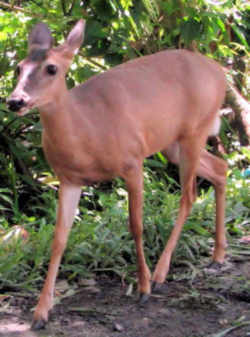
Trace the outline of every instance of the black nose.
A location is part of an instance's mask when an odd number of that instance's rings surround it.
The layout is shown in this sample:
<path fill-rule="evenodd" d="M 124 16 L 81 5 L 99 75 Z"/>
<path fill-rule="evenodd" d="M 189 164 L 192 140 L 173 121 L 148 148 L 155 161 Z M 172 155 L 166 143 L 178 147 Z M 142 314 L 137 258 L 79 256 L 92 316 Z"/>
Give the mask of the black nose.
<path fill-rule="evenodd" d="M 11 111 L 16 112 L 20 110 L 21 108 L 25 106 L 25 101 L 22 99 L 13 99 L 8 101 L 8 106 Z"/>

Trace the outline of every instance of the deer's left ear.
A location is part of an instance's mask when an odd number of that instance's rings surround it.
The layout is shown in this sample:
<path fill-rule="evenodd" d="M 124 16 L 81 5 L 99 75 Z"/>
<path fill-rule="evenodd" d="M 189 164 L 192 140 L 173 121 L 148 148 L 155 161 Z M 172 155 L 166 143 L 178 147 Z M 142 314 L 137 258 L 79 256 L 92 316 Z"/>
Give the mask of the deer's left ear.
<path fill-rule="evenodd" d="M 52 47 L 53 39 L 51 35 L 51 33 L 47 25 L 43 23 L 37 23 L 29 35 L 28 41 L 29 49 L 30 51 L 32 48 L 49 49 Z"/>
<path fill-rule="evenodd" d="M 71 31 L 68 36 L 65 42 L 65 43 L 70 51 L 74 54 L 76 54 L 81 46 L 82 42 L 83 42 L 85 26 L 85 21 L 82 19 L 77 22 L 77 23 Z"/>

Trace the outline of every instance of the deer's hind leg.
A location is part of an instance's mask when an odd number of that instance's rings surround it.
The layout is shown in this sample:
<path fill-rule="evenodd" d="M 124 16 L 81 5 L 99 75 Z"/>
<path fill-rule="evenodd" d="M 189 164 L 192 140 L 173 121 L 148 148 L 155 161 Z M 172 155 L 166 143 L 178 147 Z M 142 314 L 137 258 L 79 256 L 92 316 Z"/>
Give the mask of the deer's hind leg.
<path fill-rule="evenodd" d="M 225 204 L 226 182 L 227 163 L 223 160 L 213 155 L 204 149 L 202 149 L 199 158 L 196 169 L 196 175 L 205 178 L 213 184 L 215 190 L 216 206 L 216 229 L 215 246 L 212 260 L 220 264 L 224 262 L 226 245 L 225 223 Z M 191 184 L 191 176 L 189 179 L 189 187 L 187 181 L 181 181 L 182 187 L 182 195 L 179 215 L 176 221 L 173 231 L 162 255 L 156 267 L 153 277 L 153 281 L 157 283 L 163 283 L 169 269 L 171 255 L 177 243 L 181 230 L 183 224 L 191 208 L 192 207 L 186 207 L 186 212 L 182 212 L 182 203 L 185 203 L 185 191 L 189 189 L 189 204 L 191 204 L 195 197 L 196 184 L 194 177 Z M 179 143 L 174 143 L 162 153 L 172 162 L 180 166 L 180 175 L 182 171 L 181 164 L 183 159 L 181 155 L 181 147 Z"/>
<path fill-rule="evenodd" d="M 173 252 L 177 244 L 184 223 L 191 210 L 194 201 L 196 197 L 196 176 L 197 168 L 199 164 L 202 143 L 197 141 L 197 140 L 194 136 L 192 139 L 188 138 L 183 140 L 179 143 L 179 151 L 178 155 L 179 163 L 179 167 L 181 186 L 181 195 L 179 212 L 173 228 L 169 239 L 157 264 L 152 278 L 153 282 L 153 288 L 157 284 L 163 283 L 169 270 L 171 258 Z"/>

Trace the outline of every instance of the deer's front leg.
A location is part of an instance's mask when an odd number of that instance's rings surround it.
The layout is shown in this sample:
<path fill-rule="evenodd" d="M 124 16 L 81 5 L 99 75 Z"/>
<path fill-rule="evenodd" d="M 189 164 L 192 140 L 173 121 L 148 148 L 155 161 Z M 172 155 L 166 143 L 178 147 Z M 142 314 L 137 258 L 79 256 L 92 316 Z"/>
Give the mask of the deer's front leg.
<path fill-rule="evenodd" d="M 81 190 L 81 186 L 74 186 L 66 184 L 61 184 L 59 192 L 59 203 L 58 208 L 57 219 L 54 237 L 52 245 L 52 252 L 48 271 L 47 275 L 40 297 L 39 301 L 34 314 L 34 318 L 32 326 L 33 329 L 38 329 L 43 328 L 48 320 L 48 314 L 53 305 L 53 297 L 56 278 L 61 259 L 67 242 L 68 237 L 73 221 L 76 209 L 80 198 Z"/>
<path fill-rule="evenodd" d="M 141 302 L 147 299 L 148 295 L 151 290 L 150 282 L 151 276 L 150 272 L 145 260 L 143 245 L 143 240 L 142 236 L 143 232 L 142 216 L 143 202 L 143 180 L 142 169 L 137 169 L 139 170 L 135 172 L 128 178 L 126 178 L 126 182 L 128 191 L 129 201 L 130 230 L 132 234 L 135 241 L 136 249 L 137 260 L 138 280 L 138 288 L 141 298 Z"/>

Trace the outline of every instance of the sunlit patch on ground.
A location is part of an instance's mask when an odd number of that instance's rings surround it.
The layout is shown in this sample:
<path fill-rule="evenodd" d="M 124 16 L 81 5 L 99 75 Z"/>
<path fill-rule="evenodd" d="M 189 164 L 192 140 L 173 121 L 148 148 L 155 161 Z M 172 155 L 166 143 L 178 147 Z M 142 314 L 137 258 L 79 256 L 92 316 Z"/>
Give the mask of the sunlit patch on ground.
<path fill-rule="evenodd" d="M 30 331 L 30 326 L 28 323 L 24 322 L 18 322 L 18 318 L 14 319 L 12 318 L 11 320 L 5 319 L 1 321 L 0 326 L 0 336 L 8 337 L 17 336 L 21 336 L 23 337 L 28 336 L 30 337 L 37 336 Z"/>

